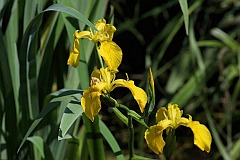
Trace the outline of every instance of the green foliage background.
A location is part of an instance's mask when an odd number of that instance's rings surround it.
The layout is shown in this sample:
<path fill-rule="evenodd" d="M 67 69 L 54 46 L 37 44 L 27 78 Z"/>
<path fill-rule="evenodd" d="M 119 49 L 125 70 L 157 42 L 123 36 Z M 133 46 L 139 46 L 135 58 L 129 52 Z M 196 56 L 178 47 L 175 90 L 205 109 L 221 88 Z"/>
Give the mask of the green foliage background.
<path fill-rule="evenodd" d="M 73 33 L 75 29 L 87 30 L 94 22 L 103 17 L 109 22 L 113 22 L 117 29 L 114 40 L 123 49 L 123 61 L 120 67 L 120 76 L 124 76 L 125 72 L 129 73 L 129 78 L 135 80 L 141 87 L 145 88 L 148 67 L 151 67 L 155 78 L 156 102 L 155 108 L 147 120 L 149 124 L 155 123 L 155 111 L 169 102 L 177 103 L 184 110 L 184 114 L 191 114 L 193 118 L 208 126 L 213 136 L 212 151 L 208 154 L 200 151 L 193 144 L 192 134 L 183 128 L 177 132 L 177 149 L 172 159 L 190 159 L 197 154 L 202 159 L 239 159 L 240 141 L 239 136 L 240 130 L 238 126 L 240 114 L 240 78 L 240 25 L 239 21 L 240 9 L 240 4 L 238 0 L 184 0 L 159 1 L 153 0 L 147 1 L 135 0 L 131 1 L 109 0 L 34 0 L 1 0 L 0 5 L 0 129 L 0 159 L 88 159 L 89 153 L 81 117 L 82 110 L 76 108 L 79 104 L 79 97 L 84 89 L 88 87 L 90 74 L 94 66 L 95 58 L 92 43 L 85 40 L 81 41 L 81 59 L 79 67 L 75 69 L 68 67 L 66 63 L 73 40 Z M 119 159 L 123 158 L 122 154 L 114 156 L 119 150 L 127 157 L 125 135 L 127 135 L 122 123 L 116 120 L 115 116 L 106 109 L 103 109 L 100 129 L 105 138 L 104 142 L 107 151 L 106 158 L 111 159 L 115 157 Z M 137 154 L 151 158 L 159 158 L 147 148 L 143 137 L 144 127 L 136 124 L 135 146 Z M 121 103 L 134 107 L 135 104 L 126 92 L 122 90 L 122 94 L 114 93 Z M 59 137 L 59 126 L 62 130 L 62 137 Z M 66 110 L 70 110 L 72 114 L 69 118 Z M 26 141 L 18 152 L 22 140 Z M 57 139 L 68 139 L 59 141 Z"/>

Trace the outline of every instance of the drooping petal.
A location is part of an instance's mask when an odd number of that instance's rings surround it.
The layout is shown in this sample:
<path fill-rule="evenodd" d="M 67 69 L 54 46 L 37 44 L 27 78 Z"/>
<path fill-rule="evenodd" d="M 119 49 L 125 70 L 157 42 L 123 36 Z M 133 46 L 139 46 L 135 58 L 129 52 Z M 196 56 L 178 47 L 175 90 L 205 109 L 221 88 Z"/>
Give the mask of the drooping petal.
<path fill-rule="evenodd" d="M 187 127 L 190 127 L 194 135 L 194 144 L 199 147 L 202 151 L 210 152 L 211 145 L 212 139 L 211 134 L 207 127 L 205 125 L 201 124 L 197 121 L 193 121 L 187 125 L 189 126 Z"/>
<path fill-rule="evenodd" d="M 94 121 L 94 117 L 98 114 L 101 108 L 101 104 L 100 99 L 101 92 L 97 91 L 92 91 L 92 88 L 88 88 L 90 89 L 85 90 L 81 99 L 81 104 L 84 111 L 86 115 L 92 122 Z"/>
<path fill-rule="evenodd" d="M 75 38 L 74 41 L 73 47 L 72 48 L 70 52 L 70 55 L 68 59 L 67 64 L 72 66 L 76 68 L 78 66 L 80 57 L 80 51 L 79 40 Z"/>
<path fill-rule="evenodd" d="M 104 41 L 104 43 L 103 41 L 98 49 L 98 52 L 103 58 L 109 69 L 113 71 L 117 71 L 117 69 L 121 63 L 122 59 L 122 51 L 121 49 L 115 42 L 111 41 Z"/>
<path fill-rule="evenodd" d="M 79 32 L 81 31 L 77 30 L 74 33 L 74 41 L 73 46 L 70 52 L 70 56 L 69 56 L 67 64 L 72 66 L 76 68 L 78 66 L 80 57 L 80 46 L 79 39 L 82 38 L 90 38 L 90 33 L 89 31 L 85 31 Z"/>
<path fill-rule="evenodd" d="M 131 92 L 134 98 L 137 102 L 140 108 L 141 112 L 143 112 L 146 104 L 147 102 L 147 95 L 144 90 L 139 87 L 138 87 L 134 85 L 134 81 L 130 80 L 126 81 L 128 80 L 120 79 L 118 79 L 114 81 L 114 85 L 115 84 L 113 89 L 117 87 L 124 87 L 128 88 Z"/>
<path fill-rule="evenodd" d="M 165 145 L 165 141 L 164 141 L 162 136 L 163 130 L 160 126 L 154 125 L 155 126 L 151 126 L 149 130 L 148 128 L 145 132 L 145 139 L 149 148 L 154 152 L 154 153 L 159 154 L 163 152 L 163 148 Z"/>
<path fill-rule="evenodd" d="M 163 139 L 162 134 L 164 130 L 171 126 L 172 121 L 170 120 L 162 120 L 164 121 L 160 121 L 157 125 L 152 126 L 148 129 L 147 129 L 145 133 L 145 137 L 148 147 L 157 154 L 163 153 L 163 149 L 165 145 L 165 141 Z"/>

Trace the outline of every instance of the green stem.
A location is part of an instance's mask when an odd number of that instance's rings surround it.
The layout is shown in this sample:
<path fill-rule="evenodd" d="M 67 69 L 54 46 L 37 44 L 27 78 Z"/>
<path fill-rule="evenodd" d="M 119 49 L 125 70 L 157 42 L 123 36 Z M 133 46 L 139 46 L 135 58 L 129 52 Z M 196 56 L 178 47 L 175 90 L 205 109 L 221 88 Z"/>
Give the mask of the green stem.
<path fill-rule="evenodd" d="M 132 118 L 129 114 L 128 117 L 128 124 L 129 138 L 129 145 L 128 143 L 129 147 L 129 159 L 131 160 L 134 156 L 134 130 L 132 122 Z"/>
<path fill-rule="evenodd" d="M 103 68 L 104 66 L 102 58 L 99 53 L 98 53 L 97 46 L 98 48 L 97 43 L 95 43 L 96 50 L 94 51 L 97 51 L 97 52 L 95 52 L 97 56 L 98 62 L 100 63 L 100 67 Z"/>
<path fill-rule="evenodd" d="M 172 131 L 171 129 L 167 135 L 165 148 L 164 146 L 164 153 L 166 160 L 170 160 L 173 153 L 174 153 L 176 146 L 176 140 L 175 131 L 173 128 Z"/>
<path fill-rule="evenodd" d="M 102 139 L 99 127 L 99 117 L 95 115 L 94 122 L 91 122 L 85 114 L 82 115 L 82 116 L 84 124 L 86 136 L 87 138 L 88 148 L 90 155 L 90 159 L 93 160 L 103 160 L 105 159 L 104 152 L 104 148 Z"/>

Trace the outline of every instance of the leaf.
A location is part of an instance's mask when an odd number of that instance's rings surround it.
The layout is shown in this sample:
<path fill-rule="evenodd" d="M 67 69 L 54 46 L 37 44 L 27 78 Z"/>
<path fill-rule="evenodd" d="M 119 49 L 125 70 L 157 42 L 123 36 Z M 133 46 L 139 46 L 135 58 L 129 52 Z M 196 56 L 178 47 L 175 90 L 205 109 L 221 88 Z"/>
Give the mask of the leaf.
<path fill-rule="evenodd" d="M 149 66 L 149 71 L 147 81 L 147 93 L 148 101 L 144 110 L 144 115 L 147 116 L 152 112 L 155 106 L 155 95 L 154 80 L 153 75 L 150 67 Z"/>
<path fill-rule="evenodd" d="M 127 126 L 128 126 L 128 118 L 119 111 L 118 108 L 114 107 L 112 109 L 113 111 L 122 122 Z"/>
<path fill-rule="evenodd" d="M 125 159 L 117 142 L 111 132 L 105 124 L 100 120 L 99 123 L 100 131 L 110 146 L 118 160 L 123 160 Z"/>
<path fill-rule="evenodd" d="M 57 11 L 65 13 L 72 16 L 77 19 L 81 21 L 93 29 L 96 30 L 95 26 L 82 14 L 73 8 L 65 6 L 66 5 L 58 4 L 54 4 L 52 5 L 45 10 L 44 11 L 44 12 L 49 11 Z"/>
<path fill-rule="evenodd" d="M 133 155 L 135 156 L 130 160 L 158 160 L 156 159 L 148 158 L 141 156 L 137 155 Z"/>
<path fill-rule="evenodd" d="M 212 35 L 220 40 L 234 52 L 235 52 L 235 51 L 240 49 L 240 44 L 237 42 L 231 37 L 226 33 L 222 31 L 222 30 L 218 28 L 215 28 L 211 30 L 211 33 Z"/>
<path fill-rule="evenodd" d="M 147 124 L 145 122 L 143 117 L 142 117 L 137 113 L 133 110 L 129 110 L 128 113 L 129 117 L 130 116 L 138 122 L 144 126 L 148 128 L 149 128 Z"/>
<path fill-rule="evenodd" d="M 189 12 L 188 7 L 187 0 L 178 0 L 182 11 L 184 16 L 184 20 L 186 33 L 188 35 L 189 20 Z"/>
<path fill-rule="evenodd" d="M 61 120 L 59 131 L 58 140 L 61 140 L 66 137 L 65 136 L 67 132 L 72 125 L 78 117 L 82 115 L 83 111 L 82 107 L 81 106 L 79 101 L 71 101 L 67 106 L 65 109 L 64 113 Z"/>
<path fill-rule="evenodd" d="M 39 152 L 42 158 L 45 158 L 44 149 L 44 142 L 42 138 L 38 136 L 31 136 L 33 137 L 28 137 L 27 140 L 33 143 L 34 147 L 36 147 L 36 148 Z"/>
<path fill-rule="evenodd" d="M 239 153 L 240 147 L 240 139 L 238 139 L 233 145 L 230 151 L 230 153 L 232 160 L 237 160 L 240 156 L 240 151 Z"/>
<path fill-rule="evenodd" d="M 44 103 L 46 104 L 45 106 L 38 116 L 33 122 L 30 127 L 29 127 L 27 132 L 24 137 L 19 147 L 17 152 L 19 152 L 19 151 L 25 142 L 28 137 L 38 125 L 47 114 L 60 105 L 62 101 L 68 97 L 73 96 L 74 93 L 76 94 L 82 91 L 63 89 L 58 91 L 54 93 L 53 93 L 46 97 L 46 99 L 50 101 Z M 50 99 L 53 98 L 52 100 Z M 71 97 L 73 98 L 75 97 Z"/>
<path fill-rule="evenodd" d="M 208 121 L 212 136 L 217 147 L 220 154 L 222 155 L 223 159 L 228 160 L 232 159 L 230 158 L 230 154 L 227 150 L 227 149 L 221 140 L 219 133 L 216 127 L 217 125 L 215 124 L 210 112 L 211 111 L 207 108 L 209 107 L 205 107 L 205 114 Z"/>

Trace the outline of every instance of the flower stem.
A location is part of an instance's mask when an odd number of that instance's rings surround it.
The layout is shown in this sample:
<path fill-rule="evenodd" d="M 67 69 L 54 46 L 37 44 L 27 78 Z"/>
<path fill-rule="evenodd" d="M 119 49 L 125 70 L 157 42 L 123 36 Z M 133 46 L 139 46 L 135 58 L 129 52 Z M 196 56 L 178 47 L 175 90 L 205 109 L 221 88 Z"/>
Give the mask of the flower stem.
<path fill-rule="evenodd" d="M 166 144 L 164 148 L 164 153 L 166 160 L 170 160 L 171 157 L 175 150 L 176 146 L 176 140 L 175 131 L 173 128 L 172 131 L 171 129 L 167 135 L 166 142 Z"/>
<path fill-rule="evenodd" d="M 129 159 L 131 160 L 134 156 L 134 130 L 132 122 L 132 118 L 129 114 L 128 117 L 128 124 L 129 138 L 129 145 L 128 143 L 129 147 Z"/>
<path fill-rule="evenodd" d="M 85 114 L 82 115 L 82 116 L 84 124 L 87 140 L 89 153 L 90 153 L 90 159 L 93 160 L 103 160 L 105 159 L 104 152 L 104 148 L 102 139 L 99 127 L 99 117 L 97 116 L 95 116 L 94 122 L 91 122 Z"/>
<path fill-rule="evenodd" d="M 99 53 L 97 49 L 98 46 L 96 42 L 95 44 L 96 50 L 95 49 L 96 53 L 95 51 L 96 55 L 96 56 L 98 60 L 98 62 L 101 64 L 99 64 L 101 68 L 104 67 L 103 61 L 102 58 Z"/>

